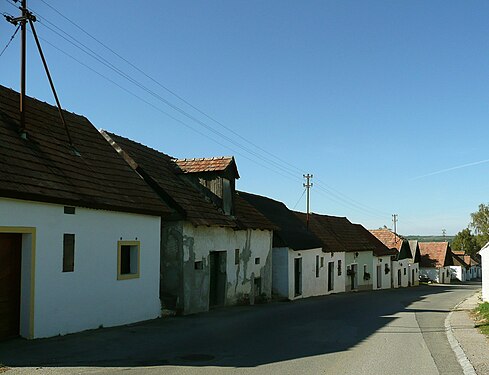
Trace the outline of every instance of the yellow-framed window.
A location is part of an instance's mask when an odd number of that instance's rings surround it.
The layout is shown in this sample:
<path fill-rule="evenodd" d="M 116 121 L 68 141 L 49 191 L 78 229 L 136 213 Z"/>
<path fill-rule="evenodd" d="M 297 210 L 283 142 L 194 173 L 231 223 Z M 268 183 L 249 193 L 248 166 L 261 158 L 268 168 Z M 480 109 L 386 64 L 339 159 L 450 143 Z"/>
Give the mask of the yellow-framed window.
<path fill-rule="evenodd" d="M 124 241 L 120 240 L 122 241 L 118 241 L 118 250 L 117 273 L 117 280 L 124 280 L 138 278 L 140 277 L 140 241 Z"/>

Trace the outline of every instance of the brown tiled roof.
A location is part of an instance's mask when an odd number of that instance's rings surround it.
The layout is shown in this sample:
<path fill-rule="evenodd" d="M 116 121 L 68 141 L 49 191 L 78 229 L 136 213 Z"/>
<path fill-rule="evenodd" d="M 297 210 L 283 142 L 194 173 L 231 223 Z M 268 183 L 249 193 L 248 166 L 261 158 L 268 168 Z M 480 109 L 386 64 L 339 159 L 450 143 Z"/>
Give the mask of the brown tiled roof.
<path fill-rule="evenodd" d="M 91 123 L 85 117 L 64 111 L 64 115 L 75 147 L 81 156 L 76 156 L 70 147 L 65 130 L 60 120 L 57 108 L 32 98 L 26 98 L 26 124 L 28 140 L 21 139 L 18 132 L 19 126 L 19 94 L 0 85 L 0 196 L 13 198 L 119 211 L 160 215 L 170 215 L 174 211 L 166 204 L 147 185 L 140 176 L 125 163 Z"/>
<path fill-rule="evenodd" d="M 136 142 L 109 132 L 102 131 L 103 134 L 114 142 L 114 146 L 119 148 L 135 162 L 134 168 L 139 168 L 141 174 L 144 174 L 156 183 L 156 187 L 160 188 L 159 193 L 168 201 L 173 201 L 177 206 L 177 210 L 182 212 L 186 219 L 194 225 L 233 227 L 237 226 L 234 219 L 219 212 L 217 207 L 211 202 L 205 199 L 203 195 L 188 183 L 178 176 L 176 172 L 176 167 L 174 159 L 163 153 Z"/>
<path fill-rule="evenodd" d="M 338 217 L 311 213 L 310 216 L 309 228 L 323 243 L 326 251 L 343 251 L 347 252 L 368 251 L 374 251 L 375 247 L 363 236 L 358 233 L 358 229 L 345 217 Z M 295 213 L 305 224 L 307 215 L 305 213 L 295 212 Z"/>
<path fill-rule="evenodd" d="M 452 257 L 450 256 L 451 250 L 448 242 L 419 242 L 419 246 L 421 255 L 420 267 L 434 267 L 438 268 L 451 265 L 453 264 Z"/>
<path fill-rule="evenodd" d="M 221 172 L 226 170 L 231 167 L 233 168 L 237 178 L 239 178 L 237 167 L 235 162 L 234 157 L 212 157 L 210 158 L 204 158 L 182 159 L 177 159 L 176 163 L 182 173 L 190 173 L 213 172 Z"/>
<path fill-rule="evenodd" d="M 452 251 L 452 256 L 454 265 L 456 265 L 461 266 L 466 268 L 470 266 L 464 261 L 463 257 L 460 257 L 459 255 Z"/>
<path fill-rule="evenodd" d="M 371 233 L 386 246 L 391 249 L 395 249 L 398 251 L 400 251 L 404 239 L 400 236 L 393 232 L 387 229 L 380 229 L 376 230 L 370 230 Z"/>
<path fill-rule="evenodd" d="M 388 247 L 368 230 L 359 224 L 354 224 L 357 228 L 359 233 L 365 237 L 375 248 L 374 253 L 375 256 L 395 255 L 399 252 L 394 248 L 390 248 Z"/>
<path fill-rule="evenodd" d="M 128 139 L 106 131 L 101 131 L 105 136 L 121 154 L 131 166 L 137 170 L 170 205 L 174 206 L 177 211 L 181 213 L 186 220 L 190 221 L 193 225 L 230 227 L 238 229 L 248 228 L 253 229 L 274 229 L 273 224 L 251 206 L 245 202 L 236 194 L 234 201 L 235 205 L 235 217 L 226 215 L 221 211 L 199 191 L 188 182 L 179 176 L 175 159 L 163 153 Z"/>

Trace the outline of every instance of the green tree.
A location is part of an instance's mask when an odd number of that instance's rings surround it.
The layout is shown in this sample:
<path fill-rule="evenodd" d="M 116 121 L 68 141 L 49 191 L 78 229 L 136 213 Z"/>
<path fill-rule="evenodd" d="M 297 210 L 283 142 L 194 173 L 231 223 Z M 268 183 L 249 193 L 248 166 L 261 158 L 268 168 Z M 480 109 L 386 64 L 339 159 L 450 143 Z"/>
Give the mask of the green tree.
<path fill-rule="evenodd" d="M 476 254 L 480 250 L 480 246 L 478 244 L 476 237 L 472 234 L 470 229 L 468 227 L 457 233 L 451 245 L 452 250 L 459 251 L 464 251 L 468 254 Z"/>
<path fill-rule="evenodd" d="M 471 214 L 471 221 L 470 225 L 474 230 L 476 237 L 477 242 L 480 247 L 484 246 L 489 240 L 489 204 L 480 204 L 478 211 Z"/>

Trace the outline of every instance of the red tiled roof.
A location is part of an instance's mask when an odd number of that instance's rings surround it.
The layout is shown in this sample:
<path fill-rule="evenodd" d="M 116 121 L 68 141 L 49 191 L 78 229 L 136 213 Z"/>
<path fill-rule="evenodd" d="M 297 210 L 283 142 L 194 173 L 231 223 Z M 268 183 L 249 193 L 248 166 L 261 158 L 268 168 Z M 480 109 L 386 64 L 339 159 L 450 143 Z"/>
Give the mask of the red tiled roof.
<path fill-rule="evenodd" d="M 375 256 L 396 255 L 399 251 L 394 248 L 390 248 L 387 246 L 368 230 L 359 224 L 354 224 L 357 228 L 360 234 L 366 238 L 375 248 L 374 253 Z"/>
<path fill-rule="evenodd" d="M 318 214 L 310 213 L 309 229 L 323 242 L 325 251 L 343 251 L 347 252 L 368 251 L 374 251 L 375 247 L 363 236 L 359 234 L 358 230 L 355 225 L 350 222 L 346 217 L 338 217 Z M 295 213 L 305 224 L 307 216 L 306 213 L 296 212 Z"/>
<path fill-rule="evenodd" d="M 450 247 L 448 242 L 419 242 L 419 246 L 421 255 L 420 267 L 435 267 L 437 268 L 452 265 L 453 263 L 452 259 L 450 255 L 451 252 Z"/>
<path fill-rule="evenodd" d="M 239 176 L 234 158 L 235 157 L 212 157 L 210 158 L 203 158 L 183 159 L 179 159 L 175 160 L 176 164 L 180 169 L 182 173 L 191 173 L 214 172 L 221 172 L 226 170 L 230 167 L 233 167 L 237 179 Z"/>
<path fill-rule="evenodd" d="M 386 246 L 391 249 L 395 249 L 400 252 L 402 245 L 404 239 L 400 236 L 393 232 L 387 229 L 379 229 L 377 230 L 370 230 L 370 234 L 371 233 Z"/>
<path fill-rule="evenodd" d="M 65 130 L 60 120 L 57 108 L 46 103 L 27 97 L 25 111 L 28 140 L 21 139 L 18 133 L 19 125 L 19 94 L 0 85 L 0 196 L 21 199 L 85 207 L 165 216 L 174 212 L 119 156 L 86 117 L 63 111 L 75 147 L 81 156 L 76 156 L 70 147 Z"/>

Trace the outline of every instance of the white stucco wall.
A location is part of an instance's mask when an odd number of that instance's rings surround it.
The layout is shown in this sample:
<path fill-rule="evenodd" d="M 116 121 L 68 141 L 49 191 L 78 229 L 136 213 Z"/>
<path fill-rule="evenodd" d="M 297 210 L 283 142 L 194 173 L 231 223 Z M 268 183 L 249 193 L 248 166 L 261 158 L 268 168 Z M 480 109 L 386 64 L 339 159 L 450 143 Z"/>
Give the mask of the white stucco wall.
<path fill-rule="evenodd" d="M 373 274 L 372 272 L 373 280 L 373 289 L 387 289 L 391 288 L 391 274 L 392 270 L 391 257 L 392 256 L 389 255 L 385 256 L 374 256 L 373 259 L 374 264 L 373 265 Z M 378 288 L 377 277 L 377 269 L 378 265 L 380 268 L 380 273 L 381 277 L 380 282 L 380 288 Z M 386 264 L 388 271 L 386 274 Z"/>
<path fill-rule="evenodd" d="M 324 253 L 320 248 L 316 249 L 312 249 L 296 251 L 288 248 L 288 272 L 289 276 L 288 281 L 288 297 L 290 300 L 342 292 L 345 292 L 345 274 L 343 269 L 345 258 L 345 252 Z M 296 258 L 302 258 L 302 295 L 295 296 L 294 273 L 294 263 Z M 333 272 L 334 276 L 333 289 L 328 292 L 328 262 L 334 263 Z M 316 256 L 319 256 L 319 276 L 316 278 Z M 341 262 L 341 274 L 338 276 L 338 262 Z M 321 267 L 321 258 L 323 258 L 323 267 Z"/>
<path fill-rule="evenodd" d="M 234 230 L 229 228 L 215 227 L 194 226 L 186 221 L 183 225 L 183 262 L 203 261 L 207 266 L 209 262 L 209 252 L 214 251 L 226 251 L 226 274 L 227 280 L 225 304 L 230 305 L 244 300 L 248 301 L 253 290 L 253 279 L 261 278 L 262 291 L 267 297 L 271 297 L 272 271 L 272 231 L 255 229 L 241 230 Z M 193 313 L 207 310 L 209 306 L 205 307 L 202 302 L 204 298 L 208 299 L 208 295 L 199 301 L 195 302 L 196 296 L 188 288 L 192 288 L 191 282 L 193 273 L 201 272 L 190 268 L 184 276 L 187 289 L 184 295 L 186 313 Z M 238 265 L 235 264 L 235 249 L 240 249 L 240 260 Z M 205 294 L 208 290 L 208 285 L 198 293 Z M 255 258 L 259 258 L 259 264 L 255 263 Z"/>
<path fill-rule="evenodd" d="M 478 252 L 481 256 L 481 265 L 482 287 L 482 297 L 483 301 L 488 302 L 489 302 L 489 243 L 488 243 Z"/>
<path fill-rule="evenodd" d="M 432 281 L 439 283 L 450 283 L 450 267 L 448 266 L 446 267 L 437 268 L 431 267 L 420 267 L 420 274 L 428 276 Z M 448 272 L 448 277 L 447 274 L 447 270 Z"/>
<path fill-rule="evenodd" d="M 394 288 L 404 287 L 408 287 L 410 285 L 409 282 L 410 278 L 409 271 L 410 270 L 409 265 L 409 260 L 407 259 L 401 259 L 403 260 L 393 261 L 392 263 L 392 267 L 393 271 L 392 276 L 393 284 Z M 399 283 L 399 280 L 398 273 L 400 269 L 401 277 L 401 283 Z"/>
<path fill-rule="evenodd" d="M 373 289 L 374 274 L 373 265 L 373 255 L 372 251 L 362 251 L 360 252 L 349 252 L 345 253 L 345 261 L 346 265 L 345 274 L 346 274 L 348 267 L 351 267 L 351 265 L 357 265 L 357 272 L 356 276 L 358 284 L 358 290 L 364 290 Z M 351 285 L 351 280 L 350 276 L 345 275 L 345 290 L 348 291 L 352 290 Z M 370 275 L 370 279 L 365 281 L 364 276 L 364 269 L 366 265 L 366 270 Z"/>
<path fill-rule="evenodd" d="M 414 263 L 410 262 L 409 265 L 409 271 L 408 269 L 409 275 L 409 282 L 410 286 L 418 286 L 419 284 L 419 263 Z M 412 272 L 413 270 L 414 272 L 414 273 Z"/>
<path fill-rule="evenodd" d="M 463 281 L 461 282 L 466 281 L 466 276 L 465 267 L 459 266 L 450 266 L 450 271 L 451 279 L 454 280 Z"/>
<path fill-rule="evenodd" d="M 159 290 L 159 271 L 160 221 L 159 217 L 89 209 L 77 207 L 74 215 L 64 214 L 63 205 L 48 204 L 0 198 L 0 227 L 36 227 L 35 243 L 34 316 L 33 338 L 46 337 L 80 331 L 94 328 L 121 325 L 158 317 L 160 313 Z M 140 278 L 126 280 L 117 280 L 118 239 L 140 241 Z M 74 272 L 62 272 L 63 252 L 63 233 L 75 233 L 75 251 Z M 26 284 L 32 271 L 29 266 L 29 258 L 22 261 L 22 291 L 29 289 Z M 26 308 L 30 310 L 27 299 L 22 296 L 21 327 L 21 334 L 27 336 Z M 23 247 L 27 246 L 28 236 L 23 235 Z"/>

